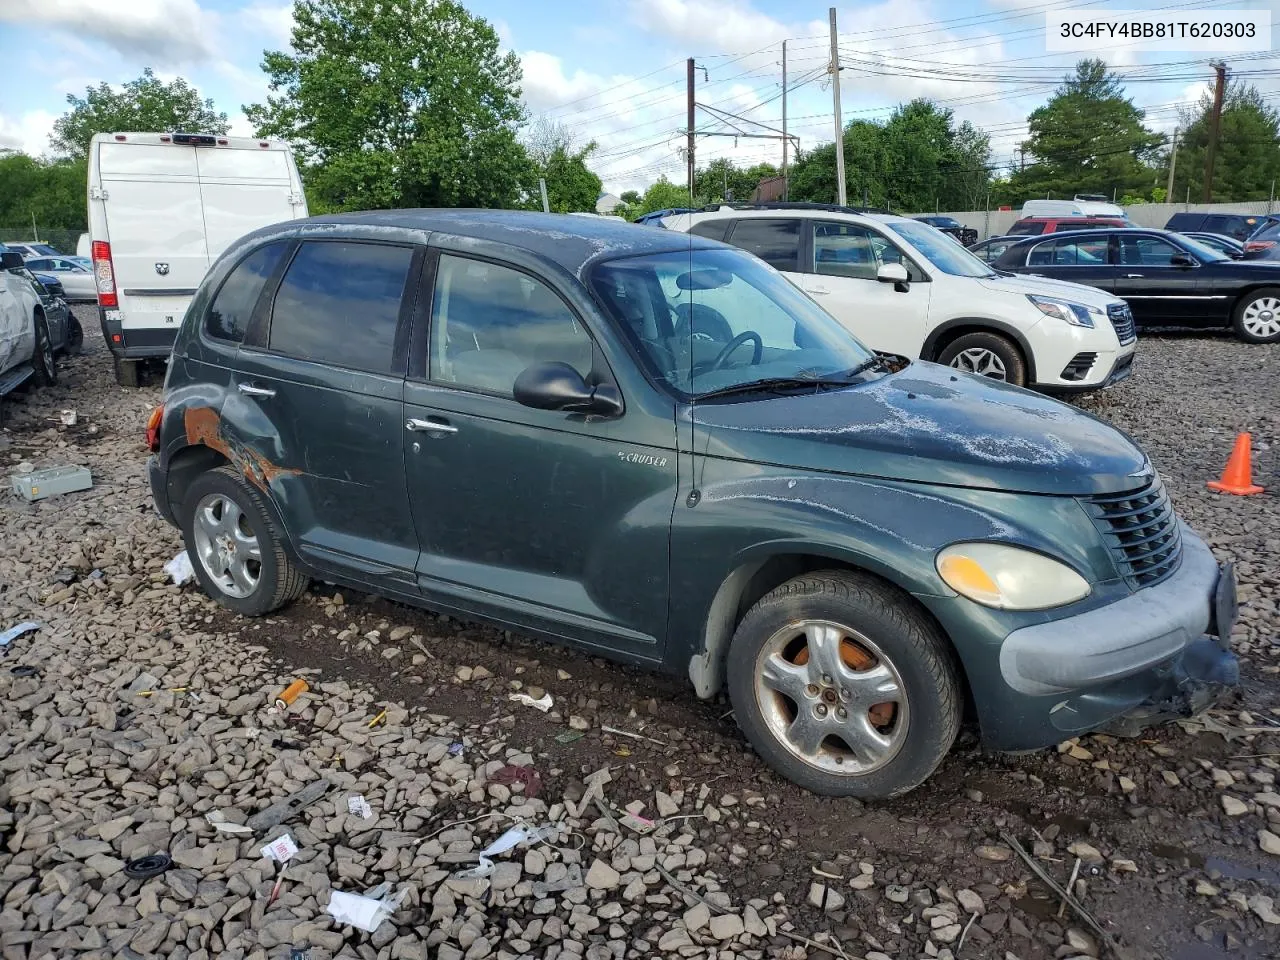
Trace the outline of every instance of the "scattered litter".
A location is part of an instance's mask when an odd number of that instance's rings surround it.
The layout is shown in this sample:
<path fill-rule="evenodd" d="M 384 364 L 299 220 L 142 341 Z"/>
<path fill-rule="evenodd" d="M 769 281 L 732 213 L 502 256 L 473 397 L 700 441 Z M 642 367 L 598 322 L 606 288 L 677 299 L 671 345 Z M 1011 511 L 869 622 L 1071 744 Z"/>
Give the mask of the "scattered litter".
<path fill-rule="evenodd" d="M 59 411 L 58 420 L 65 426 L 75 426 L 78 420 L 77 410 L 71 409 L 63 409 Z"/>
<path fill-rule="evenodd" d="M 76 582 L 79 578 L 79 574 L 74 570 L 70 568 L 61 568 L 52 578 L 52 582 L 60 584 L 64 586 L 68 586 Z"/>
<path fill-rule="evenodd" d="M 264 910 L 272 905 L 278 897 L 279 893 L 287 872 L 287 858 L 278 875 L 270 893 Z"/>
<path fill-rule="evenodd" d="M 299 947 L 290 948 L 289 960 L 312 960 L 309 947 L 297 948 Z"/>
<path fill-rule="evenodd" d="M 526 693 L 514 693 L 509 696 L 509 700 L 521 703 L 527 706 L 532 707 L 544 713 L 548 712 L 553 705 L 553 699 L 549 693 L 544 693 L 542 697 L 536 700 Z"/>
<path fill-rule="evenodd" d="M 478 853 L 479 864 L 472 869 L 460 872 L 458 876 L 464 878 L 481 878 L 489 876 L 495 868 L 492 858 L 523 844 L 539 843 L 558 836 L 560 829 L 557 825 L 548 825 L 538 828 L 531 828 L 523 823 L 510 828 L 491 844 Z"/>
<path fill-rule="evenodd" d="M 380 723 L 385 721 L 387 714 L 387 709 L 384 708 L 375 716 L 371 719 L 367 725 L 368 728 L 372 728 Z"/>
<path fill-rule="evenodd" d="M 264 832 L 273 828 L 291 817 L 298 812 L 322 798 L 334 785 L 328 780 L 323 778 L 309 784 L 291 795 L 249 818 L 246 824 L 255 832 Z"/>
<path fill-rule="evenodd" d="M 26 678 L 38 676 L 40 672 L 38 668 L 28 665 L 20 665 L 12 668 L 10 671 L 13 676 L 20 678 Z"/>
<path fill-rule="evenodd" d="M 134 681 L 125 689 L 125 693 L 135 694 L 142 691 L 151 692 L 160 685 L 161 681 L 153 675 L 144 671 L 136 677 Z"/>
<path fill-rule="evenodd" d="M 449 756 L 458 757 L 462 755 L 465 746 L 460 742 L 455 742 L 449 745 L 448 752 Z"/>
<path fill-rule="evenodd" d="M 164 688 L 164 690 L 146 689 L 133 691 L 136 696 L 147 697 L 151 696 L 158 692 L 179 693 L 183 693 L 188 692 L 189 688 L 185 687 L 176 687 L 172 688 Z"/>
<path fill-rule="evenodd" d="M 380 924 L 397 910 L 405 893 L 404 889 L 394 897 L 376 900 L 366 897 L 341 891 L 333 890 L 327 912 L 338 924 L 352 926 L 370 933 L 375 932 Z"/>
<path fill-rule="evenodd" d="M 10 642 L 26 633 L 38 630 L 42 624 L 34 621 L 28 621 L 19 624 L 0 634 L 0 647 L 6 647 Z"/>
<path fill-rule="evenodd" d="M 294 681 L 278 694 L 274 702 L 275 708 L 280 711 L 286 710 L 302 693 L 307 691 L 310 688 L 305 680 L 300 678 Z"/>
<path fill-rule="evenodd" d="M 624 746 L 613 751 L 614 755 L 623 758 L 629 757 L 633 754 L 630 749 Z"/>
<path fill-rule="evenodd" d="M 261 848 L 261 854 L 264 858 L 276 860 L 281 863 L 287 863 L 299 850 L 289 833 L 284 833 Z"/>
<path fill-rule="evenodd" d="M 658 825 L 652 820 L 632 813 L 628 813 L 619 819 L 622 824 L 635 832 L 643 834 L 652 831 Z"/>
<path fill-rule="evenodd" d="M 233 834 L 253 834 L 252 829 L 245 825 L 228 821 L 220 811 L 213 810 L 205 814 L 206 821 L 218 832 Z"/>
<path fill-rule="evenodd" d="M 542 787 L 541 777 L 537 770 L 530 766 L 520 766 L 506 765 L 494 773 L 490 779 L 494 782 L 510 786 L 518 782 L 524 785 L 524 796 L 531 798 L 535 798 L 540 794 Z"/>
<path fill-rule="evenodd" d="M 1101 938 L 1105 946 L 1115 955 L 1116 945 L 1112 937 L 1071 893 L 1064 889 L 1046 872 L 1014 837 L 1007 833 L 1002 833 L 1001 837 L 1009 845 L 1040 880 L 1088 926 Z"/>
<path fill-rule="evenodd" d="M 372 809 L 364 796 L 360 794 L 355 794 L 347 797 L 347 807 L 350 814 L 358 816 L 365 820 L 371 819 L 373 815 Z"/>
<path fill-rule="evenodd" d="M 193 579 L 195 575 L 189 553 L 184 549 L 173 557 L 163 568 L 165 573 L 169 575 L 173 583 L 180 586 Z"/>
<path fill-rule="evenodd" d="M 11 474 L 11 490 L 29 501 L 35 501 L 62 494 L 88 489 L 93 486 L 90 471 L 82 466 L 60 466 L 30 472 Z"/>
<path fill-rule="evenodd" d="M 166 871 L 174 864 L 168 854 L 155 854 L 135 859 L 126 863 L 123 870 L 126 876 L 132 879 L 144 880 L 157 876 Z"/>
<path fill-rule="evenodd" d="M 302 750 L 305 745 L 297 742 L 291 741 L 281 738 L 274 738 L 270 746 L 275 749 Z"/>
<path fill-rule="evenodd" d="M 364 892 L 363 896 L 373 899 L 380 899 L 390 892 L 391 884 L 389 881 L 384 881 Z"/>
<path fill-rule="evenodd" d="M 667 746 L 666 742 L 645 735 L 624 730 L 606 725 L 602 725 L 600 729 L 606 733 L 622 736 L 637 740 L 648 741 L 660 745 Z"/>
<path fill-rule="evenodd" d="M 566 745 L 581 739 L 584 735 L 584 731 L 569 730 L 558 734 L 555 738 L 556 742 Z"/>

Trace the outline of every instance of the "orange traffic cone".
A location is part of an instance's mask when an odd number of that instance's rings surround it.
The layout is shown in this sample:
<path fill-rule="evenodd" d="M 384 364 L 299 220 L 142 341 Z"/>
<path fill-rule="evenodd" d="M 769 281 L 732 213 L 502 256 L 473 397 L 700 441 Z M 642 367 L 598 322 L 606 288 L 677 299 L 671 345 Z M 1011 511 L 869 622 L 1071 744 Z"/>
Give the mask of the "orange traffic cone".
<path fill-rule="evenodd" d="M 1237 436 L 1233 449 L 1220 481 L 1208 481 L 1207 486 L 1211 489 L 1219 492 L 1240 495 L 1253 495 L 1263 493 L 1264 487 L 1252 484 L 1251 473 L 1251 433 L 1243 432 Z"/>

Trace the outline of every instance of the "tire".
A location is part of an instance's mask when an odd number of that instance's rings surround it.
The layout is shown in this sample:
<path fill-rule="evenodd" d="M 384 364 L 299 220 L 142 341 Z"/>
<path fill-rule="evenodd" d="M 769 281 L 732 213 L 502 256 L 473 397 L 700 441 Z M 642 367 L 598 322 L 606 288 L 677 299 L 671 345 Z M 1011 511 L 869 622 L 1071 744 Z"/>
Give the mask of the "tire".
<path fill-rule="evenodd" d="M 1237 336 L 1244 342 L 1258 344 L 1280 342 L 1280 288 L 1271 287 L 1257 290 L 1245 295 L 1237 305 L 1233 314 L 1232 325 Z"/>
<path fill-rule="evenodd" d="M 201 474 L 190 484 L 182 509 L 182 533 L 195 574 L 206 594 L 232 611 L 247 616 L 262 616 L 298 598 L 305 590 L 310 580 L 296 568 L 285 549 L 283 533 L 273 522 L 260 492 L 232 468 L 227 465 Z M 236 552 L 228 559 L 227 545 L 234 545 Z"/>
<path fill-rule="evenodd" d="M 43 315 L 36 315 L 34 319 L 35 346 L 32 358 L 32 365 L 34 369 L 34 381 L 37 386 L 45 387 L 57 384 L 57 365 L 51 342 L 47 321 Z"/>
<path fill-rule="evenodd" d="M 942 761 L 958 734 L 962 712 L 962 691 L 955 659 L 948 641 L 909 598 L 872 577 L 855 572 L 825 571 L 796 577 L 767 594 L 748 611 L 735 631 L 728 657 L 728 690 L 739 726 L 766 764 L 780 775 L 818 795 L 887 798 L 905 794 L 928 778 Z M 791 739 L 813 729 L 820 732 L 809 738 L 812 751 Z M 861 742 L 861 754 L 850 742 Z"/>
<path fill-rule="evenodd" d="M 79 321 L 74 315 L 68 311 L 66 340 L 64 350 L 67 355 L 78 355 L 82 352 L 84 335 L 83 328 Z"/>
<path fill-rule="evenodd" d="M 123 387 L 135 388 L 139 386 L 139 362 L 127 360 L 116 357 L 113 361 L 114 373 L 117 384 Z"/>
<path fill-rule="evenodd" d="M 1018 346 L 1010 339 L 1000 334 L 985 331 L 965 334 L 948 343 L 938 356 L 937 362 L 973 373 L 1020 386 L 1027 386 L 1026 363 Z"/>

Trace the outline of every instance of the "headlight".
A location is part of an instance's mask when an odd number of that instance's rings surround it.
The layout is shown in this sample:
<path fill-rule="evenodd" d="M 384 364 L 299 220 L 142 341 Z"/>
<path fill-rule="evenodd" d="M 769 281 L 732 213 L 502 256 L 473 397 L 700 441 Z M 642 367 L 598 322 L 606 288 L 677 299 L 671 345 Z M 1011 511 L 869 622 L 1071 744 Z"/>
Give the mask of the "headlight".
<path fill-rule="evenodd" d="M 1027 295 L 1032 304 L 1044 314 L 1077 326 L 1091 328 L 1095 326 L 1093 317 L 1105 315 L 1100 309 L 1086 305 L 1064 300 L 1033 295 Z"/>
<path fill-rule="evenodd" d="M 1012 610 L 1032 610 L 1056 607 L 1081 599 L 1090 593 L 1090 586 L 1076 571 L 1062 563 L 1030 550 L 991 542 L 953 544 L 938 553 L 935 567 L 946 584 L 962 596 L 989 607 Z"/>

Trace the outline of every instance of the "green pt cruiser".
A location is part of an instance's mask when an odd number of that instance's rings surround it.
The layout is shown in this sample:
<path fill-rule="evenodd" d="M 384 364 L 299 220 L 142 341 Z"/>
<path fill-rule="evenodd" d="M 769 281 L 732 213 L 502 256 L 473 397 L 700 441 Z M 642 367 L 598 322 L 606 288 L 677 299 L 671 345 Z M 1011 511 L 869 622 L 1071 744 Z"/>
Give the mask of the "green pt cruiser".
<path fill-rule="evenodd" d="M 1119 430 L 1056 400 L 936 365 L 874 354 L 766 263 L 720 243 L 619 221 L 518 212 L 421 210 L 339 215 L 280 224 L 243 237 L 213 265 L 185 317 L 175 343 L 162 402 L 148 425 L 150 483 L 158 510 L 181 530 L 202 589 L 234 612 L 259 616 L 292 601 L 314 577 L 687 676 L 700 698 L 727 691 L 740 726 L 765 763 L 817 793 L 887 798 L 920 785 L 946 755 L 967 713 L 996 750 L 1036 749 L 1093 729 L 1127 732 L 1203 709 L 1239 679 L 1228 638 L 1236 616 L 1235 577 L 1177 517 L 1147 457 Z"/>

